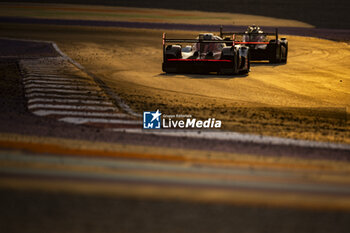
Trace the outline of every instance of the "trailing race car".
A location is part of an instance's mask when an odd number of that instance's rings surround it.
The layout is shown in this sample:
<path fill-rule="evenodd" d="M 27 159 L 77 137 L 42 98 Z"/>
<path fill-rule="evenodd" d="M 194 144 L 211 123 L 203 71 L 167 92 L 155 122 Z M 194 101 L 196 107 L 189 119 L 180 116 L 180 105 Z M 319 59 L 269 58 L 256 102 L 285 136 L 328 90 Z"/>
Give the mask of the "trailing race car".
<path fill-rule="evenodd" d="M 223 31 L 221 26 L 220 31 L 220 37 L 229 36 L 234 35 L 236 40 L 240 36 L 242 40 L 234 42 L 237 44 L 242 44 L 247 45 L 250 49 L 250 57 L 252 61 L 257 60 L 267 60 L 271 63 L 286 63 L 288 54 L 288 42 L 286 38 L 278 39 L 278 30 L 276 27 L 275 33 L 266 33 L 261 30 L 260 27 L 254 25 L 249 27 L 244 33 L 224 32 Z M 267 36 L 274 36 L 274 38 L 269 40 Z"/>
<path fill-rule="evenodd" d="M 249 48 L 245 45 L 238 45 L 232 40 L 224 40 L 220 37 L 209 33 L 201 34 L 195 39 L 167 39 L 165 32 L 163 35 L 163 61 L 162 68 L 165 73 L 203 73 L 216 72 L 220 74 L 229 74 L 248 73 L 250 69 Z M 182 44 L 188 44 L 183 46 Z"/>

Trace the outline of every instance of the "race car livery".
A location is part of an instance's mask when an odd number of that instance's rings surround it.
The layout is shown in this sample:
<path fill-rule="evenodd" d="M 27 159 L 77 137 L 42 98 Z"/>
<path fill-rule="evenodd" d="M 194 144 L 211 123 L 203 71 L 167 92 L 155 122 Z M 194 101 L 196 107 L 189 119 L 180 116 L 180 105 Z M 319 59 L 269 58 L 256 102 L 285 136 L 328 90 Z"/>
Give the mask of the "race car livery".
<path fill-rule="evenodd" d="M 220 74 L 239 74 L 248 73 L 250 70 L 249 47 L 245 45 L 237 44 L 232 40 L 224 40 L 220 37 L 209 33 L 200 34 L 196 39 L 172 39 L 166 38 L 165 32 L 163 35 L 163 61 L 162 68 L 165 73 L 205 73 L 216 72 Z"/>
<path fill-rule="evenodd" d="M 257 61 L 266 60 L 272 63 L 286 63 L 288 54 L 288 42 L 286 38 L 279 39 L 278 34 L 278 29 L 276 28 L 274 33 L 266 33 L 261 30 L 260 27 L 254 25 L 249 27 L 245 32 L 223 32 L 222 26 L 220 29 L 220 37 L 230 38 L 232 35 L 237 42 L 234 43 L 249 46 L 250 58 L 253 61 Z M 272 39 L 268 39 L 269 35 L 274 37 Z M 238 37 L 242 38 L 239 41 Z"/>

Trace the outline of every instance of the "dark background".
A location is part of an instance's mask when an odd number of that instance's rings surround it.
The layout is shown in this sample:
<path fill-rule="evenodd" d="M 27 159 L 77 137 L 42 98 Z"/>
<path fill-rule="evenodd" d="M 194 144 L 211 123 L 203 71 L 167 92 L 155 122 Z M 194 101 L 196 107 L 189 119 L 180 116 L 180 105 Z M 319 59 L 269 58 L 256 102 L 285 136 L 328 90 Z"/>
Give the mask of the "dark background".
<path fill-rule="evenodd" d="M 88 4 L 122 6 L 156 8 L 176 9 L 187 10 L 195 10 L 221 12 L 241 13 L 259 15 L 279 18 L 299 20 L 310 24 L 320 28 L 350 29 L 350 0 L 344 0 L 333 1 L 329 0 L 290 0 L 286 1 L 280 0 L 36 0 L 16 0 L 12 1 L 6 0 L 9 2 L 30 2 L 53 3 L 65 3 Z M 6 2 L 6 1 L 0 0 L 0 2 Z"/>

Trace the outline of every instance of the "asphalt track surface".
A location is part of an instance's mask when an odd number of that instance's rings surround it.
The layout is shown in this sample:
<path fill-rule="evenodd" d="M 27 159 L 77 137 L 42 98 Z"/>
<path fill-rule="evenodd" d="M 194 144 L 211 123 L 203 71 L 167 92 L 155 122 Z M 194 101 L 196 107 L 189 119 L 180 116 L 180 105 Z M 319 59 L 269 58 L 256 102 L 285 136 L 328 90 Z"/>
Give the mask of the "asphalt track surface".
<path fill-rule="evenodd" d="M 156 231 L 169 232 L 232 232 L 232 229 L 242 232 L 309 232 L 313 230 L 320 232 L 347 232 L 349 225 L 349 212 L 338 209 L 347 206 L 348 186 L 331 185 L 324 182 L 311 182 L 305 179 L 302 171 L 275 171 L 260 169 L 249 170 L 236 167 L 214 167 L 206 165 L 189 166 L 151 161 L 143 161 L 95 158 L 83 158 L 55 156 L 41 156 L 37 154 L 16 155 L 11 152 L 1 152 L 1 158 L 8 158 L 1 170 L 2 183 L 7 189 L 1 191 L 1 202 L 4 209 L 1 213 L 2 220 L 0 223 L 7 232 L 19 232 L 25 228 L 27 232 L 35 232 L 39 229 L 52 232 L 65 232 L 69 231 L 80 232 L 152 232 Z M 328 201 L 328 206 L 321 205 Z M 300 209 L 300 202 L 305 205 Z M 189 197 L 197 196 L 195 200 Z"/>
<path fill-rule="evenodd" d="M 349 232 L 349 168 L 341 162 L 348 162 L 350 158 L 348 149 L 316 148 L 318 147 L 262 144 L 258 143 L 149 135 L 107 131 L 93 127 L 67 124 L 54 119 L 34 116 L 28 112 L 27 107 L 23 78 L 18 69 L 18 57 L 3 55 L 1 65 L 13 70 L 17 78 L 9 78 L 6 74 L 4 80 L 12 84 L 2 91 L 1 138 L 2 151 L 1 186 L 6 188 L 1 191 L 1 202 L 6 212 L 1 211 L 2 227 L 7 232 L 18 232 L 25 229 L 29 232 L 34 232 L 40 227 L 43 231 L 58 232 L 94 232 L 98 231 L 111 232 L 158 232 L 230 232 L 234 229 L 240 232 Z M 54 57 L 58 56 L 50 46 L 43 46 L 41 52 L 28 55 L 16 54 L 26 58 L 40 57 L 46 52 Z M 7 49 L 12 52 L 18 50 L 22 42 L 15 43 L 4 40 L 1 43 L 12 44 L 17 48 Z M 89 141 L 112 142 L 101 146 L 94 143 L 89 147 Z M 271 156 L 271 160 L 262 160 L 257 162 L 257 158 Z M 41 218 L 43 223 L 32 221 L 33 217 Z M 297 163 L 294 159 L 306 159 L 310 161 Z M 22 195 L 21 190 L 32 190 Z M 243 154 L 256 156 L 251 159 Z M 30 47 L 38 44 L 28 42 Z M 58 138 L 69 138 L 63 142 Z M 131 144 L 130 150 L 124 148 Z M 24 46 L 24 50 L 28 52 L 28 47 Z M 285 158 L 293 159 L 289 163 Z M 79 144 L 82 139 L 88 140 Z M 154 146 L 160 149 L 150 148 Z"/>

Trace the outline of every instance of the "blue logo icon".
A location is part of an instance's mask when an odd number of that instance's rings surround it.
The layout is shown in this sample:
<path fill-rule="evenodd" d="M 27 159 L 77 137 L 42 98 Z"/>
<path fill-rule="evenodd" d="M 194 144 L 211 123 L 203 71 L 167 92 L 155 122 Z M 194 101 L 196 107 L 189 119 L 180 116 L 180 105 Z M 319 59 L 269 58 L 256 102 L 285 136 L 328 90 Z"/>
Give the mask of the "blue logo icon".
<path fill-rule="evenodd" d="M 156 112 L 144 112 L 143 115 L 143 128 L 146 129 L 160 129 L 161 127 L 161 120 L 160 118 L 161 114 L 158 109 Z"/>

